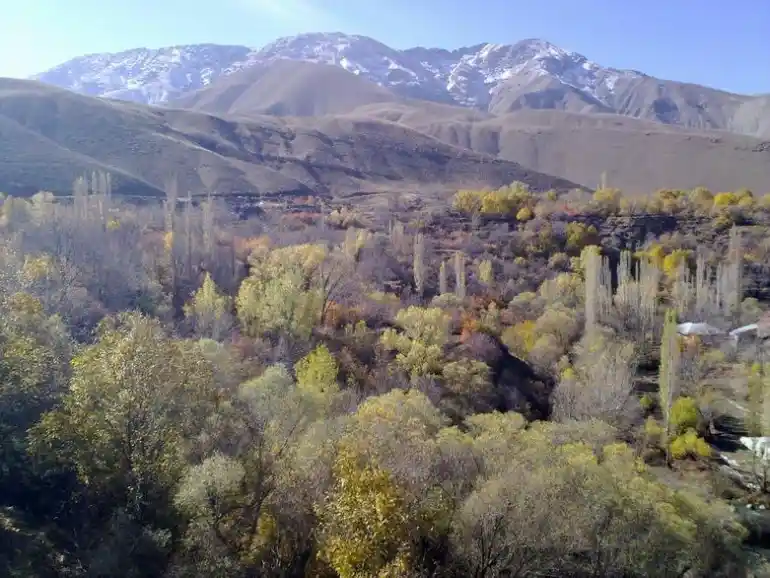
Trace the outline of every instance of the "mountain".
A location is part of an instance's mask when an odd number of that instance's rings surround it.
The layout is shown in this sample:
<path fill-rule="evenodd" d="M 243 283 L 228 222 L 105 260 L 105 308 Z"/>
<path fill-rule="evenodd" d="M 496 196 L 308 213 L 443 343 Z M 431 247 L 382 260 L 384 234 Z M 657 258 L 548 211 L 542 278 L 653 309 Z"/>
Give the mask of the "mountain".
<path fill-rule="evenodd" d="M 519 110 L 513 113 L 472 121 L 457 119 L 442 121 L 426 116 L 420 111 L 402 109 L 400 115 L 395 115 L 393 107 L 373 105 L 356 110 L 354 114 L 369 117 L 397 118 L 400 123 L 453 145 L 517 162 L 534 170 L 555 175 L 589 187 L 597 187 L 604 172 L 608 184 L 632 195 L 646 194 L 660 188 L 689 188 L 704 186 L 714 191 L 727 191 L 745 187 L 759 193 L 770 192 L 770 143 L 756 138 L 726 132 L 694 130 L 611 114 L 582 114 L 552 110 Z"/>
<path fill-rule="evenodd" d="M 310 33 L 278 40 L 260 49 L 239 46 L 193 45 L 150 50 L 144 48 L 113 54 L 97 54 L 77 58 L 36 76 L 36 80 L 88 94 L 152 104 L 166 103 L 212 84 L 220 78 L 251 67 L 259 67 L 281 60 L 306 61 L 336 66 L 385 88 L 399 96 L 467 107 L 499 115 L 523 109 L 552 109 L 583 113 L 613 113 L 691 128 L 735 131 L 763 138 L 770 138 L 767 97 L 739 95 L 698 85 L 658 79 L 633 70 L 620 70 L 602 66 L 577 53 L 565 50 L 543 40 L 530 39 L 511 44 L 483 44 L 451 50 L 421 47 L 397 50 L 365 36 L 336 33 Z"/>
<path fill-rule="evenodd" d="M 210 84 L 213 80 L 251 65 L 250 55 L 252 51 L 248 47 L 207 44 L 201 44 L 157 49 L 138 48 L 115 53 L 91 54 L 73 59 L 33 77 L 33 79 L 88 95 L 152 104 L 159 104 Z"/>
<path fill-rule="evenodd" d="M 199 45 L 81 57 L 37 77 L 42 81 L 89 94 L 174 108 L 175 127 L 187 137 L 188 118 L 180 109 L 218 118 L 220 123 L 237 127 L 236 136 L 253 124 L 327 135 L 328 127 L 351 122 L 334 134 L 344 140 L 324 143 L 321 158 L 336 158 L 333 147 L 342 147 L 345 167 L 367 166 L 370 151 L 379 167 L 392 165 L 401 182 L 430 182 L 415 172 L 420 161 L 407 169 L 403 159 L 381 160 L 370 140 L 358 144 L 369 151 L 359 156 L 347 139 L 360 137 L 358 129 L 389 131 L 387 139 L 448 145 L 446 155 L 476 153 L 480 159 L 495 158 L 592 188 L 606 172 L 610 184 L 636 194 L 660 188 L 706 186 L 716 191 L 747 187 L 760 192 L 770 191 L 770 95 L 743 96 L 692 84 L 661 80 L 636 71 L 609 69 L 541 40 L 527 40 L 510 45 L 484 44 L 453 50 L 430 48 L 393 49 L 365 36 L 316 33 L 280 39 L 260 49 L 232 46 Z M 304 176 L 298 180 L 309 188 L 354 190 L 353 182 L 315 180 Z M 361 189 L 382 178 L 372 173 L 353 181 Z M 438 175 L 441 186 L 461 180 L 453 170 L 452 176 Z M 227 146 L 243 152 L 243 145 L 228 135 Z M 245 181 L 259 184 L 265 176 L 246 176 Z M 283 176 L 295 174 L 285 167 L 276 169 Z M 223 138 L 217 128 L 211 140 Z"/>
<path fill-rule="evenodd" d="M 612 184 L 631 194 L 646 193 L 659 188 L 689 188 L 702 185 L 718 191 L 746 187 L 759 191 L 770 191 L 770 155 L 759 139 L 733 133 L 691 129 L 609 113 L 580 114 L 562 110 L 520 109 L 497 115 L 472 109 L 401 97 L 359 76 L 329 65 L 276 59 L 273 63 L 239 71 L 170 104 L 174 106 L 216 114 L 248 118 L 263 114 L 303 116 L 334 114 L 362 120 L 371 119 L 399 124 L 451 145 L 521 164 L 539 172 L 550 174 L 590 187 L 596 187 L 603 172 Z"/>
<path fill-rule="evenodd" d="M 101 170 L 111 172 L 117 194 L 159 195 L 170 175 L 177 175 L 181 190 L 197 194 L 212 191 L 225 194 L 269 193 L 339 195 L 367 192 L 425 189 L 448 192 L 460 187 L 496 187 L 517 180 L 529 183 L 535 190 L 575 188 L 576 184 L 526 169 L 515 163 L 456 148 L 408 127 L 379 119 L 326 116 L 313 118 L 281 118 L 265 116 L 239 120 L 200 113 L 90 97 L 29 80 L 0 79 L 0 191 L 12 194 L 30 194 L 42 189 L 64 194 L 70 191 L 73 180 L 86 172 Z"/>
<path fill-rule="evenodd" d="M 389 90 L 335 66 L 300 61 L 280 60 L 241 70 L 218 80 L 208 86 L 171 101 L 173 107 L 219 114 L 238 116 L 251 116 L 263 114 L 281 116 L 316 116 L 348 112 L 360 106 L 376 103 L 396 103 L 403 100 Z"/>

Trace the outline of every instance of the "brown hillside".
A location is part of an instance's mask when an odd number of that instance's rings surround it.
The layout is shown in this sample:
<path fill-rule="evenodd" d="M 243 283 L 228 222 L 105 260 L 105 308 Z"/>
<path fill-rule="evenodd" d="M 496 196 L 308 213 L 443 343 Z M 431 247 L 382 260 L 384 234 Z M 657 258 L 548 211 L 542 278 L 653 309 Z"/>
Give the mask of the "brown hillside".
<path fill-rule="evenodd" d="M 575 88 L 564 84 L 555 78 L 548 76 L 536 76 L 520 75 L 502 83 L 494 93 L 488 107 L 489 112 L 499 115 L 522 109 L 552 109 L 583 113 L 593 113 L 612 112 L 611 109 L 593 97 Z"/>
<path fill-rule="evenodd" d="M 453 147 L 403 125 L 370 119 L 296 118 L 257 117 L 239 121 L 188 111 L 156 108 L 88 97 L 30 81 L 0 79 L 0 190 L 12 194 L 27 194 L 42 189 L 67 193 L 75 176 L 97 169 L 112 172 L 118 194 L 159 194 L 169 175 L 178 174 L 182 191 L 233 193 L 308 193 L 332 195 L 375 190 L 414 190 L 426 184 L 450 190 L 464 186 L 499 186 L 520 179 L 537 189 L 572 188 L 574 184 L 526 169 L 515 163 Z"/>
<path fill-rule="evenodd" d="M 550 174 L 594 188 L 606 172 L 610 183 L 631 193 L 647 192 L 659 188 L 686 188 L 702 185 L 718 191 L 746 187 L 759 191 L 770 191 L 770 164 L 766 147 L 758 138 L 712 130 L 708 128 L 734 123 L 738 132 L 770 135 L 770 97 L 746 97 L 684 83 L 661 81 L 648 77 L 619 80 L 611 97 L 615 100 L 612 109 L 582 92 L 563 85 L 550 76 L 534 77 L 523 75 L 509 79 L 495 92 L 490 109 L 496 114 L 473 109 L 399 97 L 366 80 L 337 67 L 314 63 L 281 60 L 266 66 L 259 66 L 218 80 L 209 87 L 175 102 L 175 106 L 244 118 L 262 114 L 303 116 L 332 114 L 397 123 L 452 145 L 517 163 L 541 173 Z"/>
<path fill-rule="evenodd" d="M 222 78 L 209 86 L 171 102 L 169 106 L 221 115 L 246 116 L 265 114 L 280 116 L 314 116 L 344 113 L 363 105 L 375 103 L 397 103 L 403 99 L 370 81 L 335 66 L 297 61 L 279 60 L 269 64 L 252 67 Z"/>
<path fill-rule="evenodd" d="M 688 188 L 702 185 L 714 190 L 734 190 L 743 186 L 759 192 L 770 192 L 770 146 L 760 139 L 718 131 L 701 131 L 610 114 L 581 114 L 552 110 L 521 110 L 510 114 L 474 121 L 449 117 L 444 120 L 415 113 L 399 115 L 400 122 L 450 144 L 520 163 L 537 171 L 556 175 L 588 187 L 597 187 L 602 173 L 606 172 L 610 184 L 631 193 L 645 193 L 658 188 Z"/>
<path fill-rule="evenodd" d="M 733 131 L 758 137 L 766 140 L 770 140 L 770 95 L 763 95 L 751 99 L 743 103 L 736 111 L 731 120 L 730 124 L 727 128 Z"/>

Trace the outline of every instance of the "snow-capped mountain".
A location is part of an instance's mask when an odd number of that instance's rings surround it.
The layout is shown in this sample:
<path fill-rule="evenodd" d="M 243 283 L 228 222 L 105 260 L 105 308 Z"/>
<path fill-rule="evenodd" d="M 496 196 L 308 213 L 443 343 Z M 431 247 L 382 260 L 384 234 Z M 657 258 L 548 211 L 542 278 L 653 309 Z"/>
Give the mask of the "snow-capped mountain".
<path fill-rule="evenodd" d="M 32 78 L 37 80 L 89 95 L 153 104 L 160 104 L 191 91 L 207 86 L 219 77 L 234 72 L 252 64 L 251 57 L 255 51 L 246 47 L 209 44 L 199 44 L 156 49 L 138 48 L 115 53 L 90 54 L 73 59 Z"/>
<path fill-rule="evenodd" d="M 564 50 L 542 40 L 532 39 L 512 44 L 484 44 L 452 50 L 421 48 L 396 50 L 368 37 L 338 33 L 312 33 L 280 39 L 260 49 L 254 49 L 243 46 L 193 45 L 153 49 L 140 48 L 113 54 L 96 54 L 79 57 L 34 77 L 38 80 L 87 94 L 154 104 L 162 104 L 186 93 L 207 86 L 218 78 L 246 67 L 282 59 L 301 60 L 335 65 L 406 96 L 486 109 L 503 86 L 511 80 L 530 81 L 546 78 L 582 92 L 602 103 L 612 94 L 618 80 L 640 78 L 641 73 L 605 68 L 574 52 Z"/>
<path fill-rule="evenodd" d="M 541 39 L 528 39 L 512 44 L 483 44 L 451 50 L 417 47 L 399 51 L 366 36 L 337 33 L 309 33 L 280 39 L 261 48 L 204 44 L 152 49 L 141 48 L 114 54 L 96 54 L 79 57 L 36 76 L 37 80 L 86 94 L 159 105 L 172 102 L 187 94 L 210 85 L 219 78 L 249 67 L 268 64 L 281 59 L 312 62 L 333 65 L 377 84 L 400 96 L 476 108 L 496 114 L 503 114 L 522 109 L 557 109 L 577 113 L 612 113 L 699 129 L 719 129 L 760 136 L 768 136 L 767 106 L 761 98 L 734 94 L 702 86 L 659 79 L 631 70 L 620 70 L 602 66 L 575 52 L 567 51 Z"/>

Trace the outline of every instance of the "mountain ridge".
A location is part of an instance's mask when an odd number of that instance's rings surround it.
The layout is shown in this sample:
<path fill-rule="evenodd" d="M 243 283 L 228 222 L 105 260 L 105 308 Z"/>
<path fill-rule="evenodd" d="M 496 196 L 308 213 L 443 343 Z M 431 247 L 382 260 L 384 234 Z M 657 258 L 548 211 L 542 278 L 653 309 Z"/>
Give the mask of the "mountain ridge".
<path fill-rule="evenodd" d="M 280 38 L 260 48 L 235 45 L 200 44 L 83 55 L 32 77 L 37 80 L 91 95 L 152 104 L 166 104 L 241 70 L 283 59 L 314 62 L 336 66 L 393 91 L 399 96 L 473 108 L 501 115 L 520 109 L 544 108 L 584 113 L 607 112 L 694 128 L 724 130 L 770 139 L 769 111 L 762 104 L 767 95 L 742 95 L 710 87 L 652 77 L 636 70 L 605 67 L 577 52 L 565 50 L 545 40 L 529 38 L 512 44 L 483 43 L 454 49 L 416 47 L 398 50 L 369 37 L 338 33 L 310 33 Z"/>

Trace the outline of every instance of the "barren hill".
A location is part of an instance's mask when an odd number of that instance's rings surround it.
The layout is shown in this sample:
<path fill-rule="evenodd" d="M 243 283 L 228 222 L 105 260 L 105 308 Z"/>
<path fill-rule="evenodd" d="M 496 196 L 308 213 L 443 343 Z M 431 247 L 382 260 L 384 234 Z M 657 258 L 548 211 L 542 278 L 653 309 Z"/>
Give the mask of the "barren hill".
<path fill-rule="evenodd" d="M 499 186 L 519 179 L 539 190 L 572 188 L 575 184 L 526 169 L 515 163 L 457 148 L 400 124 L 369 118 L 283 118 L 260 116 L 247 120 L 226 119 L 198 112 L 158 108 L 85 96 L 32 81 L 0 79 L 0 191 L 16 194 L 28 194 L 44 189 L 63 193 L 69 191 L 73 180 L 84 172 L 100 169 L 113 173 L 116 192 L 127 194 L 158 194 L 171 173 L 179 176 L 181 191 L 233 193 L 293 193 L 329 195 L 378 190 L 416 190 L 425 185 L 441 187 L 448 191 L 461 186 Z"/>
<path fill-rule="evenodd" d="M 625 94 L 628 116 L 612 113 L 596 99 L 587 99 L 582 92 L 571 92 L 559 103 L 517 105 L 505 99 L 513 93 L 501 91 L 492 107 L 498 114 L 417 99 L 400 98 L 364 78 L 337 67 L 317 63 L 277 60 L 268 65 L 246 69 L 213 82 L 210 86 L 171 104 L 222 115 L 234 114 L 243 118 L 269 113 L 276 115 L 344 114 L 350 118 L 383 120 L 409 127 L 448 144 L 517 163 L 542 173 L 552 174 L 593 189 L 604 172 L 611 183 L 629 193 L 646 193 L 659 188 L 689 188 L 702 185 L 718 191 L 747 187 L 761 192 L 770 191 L 770 157 L 762 140 L 740 134 L 681 126 L 700 122 L 696 117 L 668 123 L 633 117 L 631 107 L 641 116 L 642 108 L 653 106 L 655 92 L 647 77 L 618 83 L 615 94 Z M 704 123 L 728 122 L 725 117 L 712 117 L 727 104 L 745 107 L 744 131 L 762 132 L 765 126 L 749 124 L 764 115 L 746 103 L 731 102 L 731 94 L 721 93 L 725 105 L 711 112 L 712 118 Z M 672 83 L 668 95 L 679 100 L 696 98 L 693 85 Z M 562 98 L 546 87 L 554 82 L 543 75 L 540 98 Z"/>
<path fill-rule="evenodd" d="M 348 112 L 360 106 L 375 103 L 399 103 L 402 99 L 387 89 L 335 66 L 298 61 L 281 60 L 276 62 L 248 68 L 224 77 L 206 87 L 170 102 L 170 106 L 221 115 L 250 116 L 262 114 L 282 116 L 315 116 Z"/>
<path fill-rule="evenodd" d="M 618 187 L 631 194 L 646 193 L 659 188 L 687 188 L 705 186 L 716 191 L 731 190 L 746 187 L 760 193 L 770 192 L 770 143 L 751 137 L 721 131 L 699 131 L 611 114 L 588 115 L 552 110 L 521 110 L 510 114 L 474 121 L 452 118 L 442 121 L 432 118 L 423 118 L 418 114 L 401 114 L 398 121 L 450 144 L 514 161 L 534 170 L 556 175 L 589 187 L 598 187 L 601 174 L 605 172 L 610 185 Z M 357 114 L 388 116 L 388 112 L 372 107 L 358 110 Z"/>

